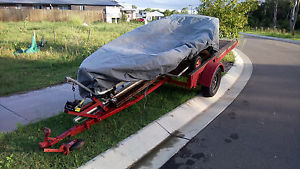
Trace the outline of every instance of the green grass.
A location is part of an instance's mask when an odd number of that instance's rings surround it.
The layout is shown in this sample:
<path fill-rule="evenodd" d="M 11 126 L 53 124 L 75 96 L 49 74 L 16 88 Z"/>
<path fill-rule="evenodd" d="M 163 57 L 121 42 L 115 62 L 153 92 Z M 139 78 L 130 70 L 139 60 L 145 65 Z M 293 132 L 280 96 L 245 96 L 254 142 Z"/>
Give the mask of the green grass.
<path fill-rule="evenodd" d="M 126 23 L 115 24 L 101 23 L 96 23 L 92 24 L 87 27 L 79 25 L 74 22 L 0 22 L 0 61 L 1 65 L 0 70 L 0 95 L 6 95 L 18 92 L 22 92 L 45 87 L 64 82 L 64 76 L 71 76 L 76 77 L 78 68 L 82 60 L 98 49 L 98 48 L 123 34 L 140 26 L 142 24 Z M 41 48 L 40 52 L 35 54 L 25 54 L 16 56 L 12 53 L 21 48 L 26 49 L 31 42 L 33 32 L 37 33 L 37 39 L 39 43 L 43 35 L 48 44 L 43 48 Z M 55 42 L 54 41 L 54 31 L 56 35 Z M 89 32 L 91 32 L 89 39 L 88 38 Z"/>
<path fill-rule="evenodd" d="M 220 61 L 225 62 L 234 63 L 235 61 L 235 54 L 234 56 L 232 51 L 231 51 Z"/>
<path fill-rule="evenodd" d="M 154 92 L 147 96 L 147 99 L 142 100 L 138 103 L 103 121 L 92 127 L 90 131 L 86 131 L 74 137 L 75 138 L 83 138 L 85 141 L 85 145 L 81 149 L 71 152 L 69 156 L 64 155 L 60 153 L 45 153 L 40 150 L 38 146 L 38 142 L 43 141 L 43 127 L 48 127 L 52 129 L 51 136 L 56 136 L 74 125 L 72 121 L 73 116 L 61 113 L 57 116 L 35 123 L 22 127 L 11 133 L 0 135 L 0 162 L 0 168 L 8 164 L 13 168 L 75 168 L 87 162 L 97 155 L 115 145 L 122 140 L 135 133 L 140 129 L 171 110 L 198 94 L 199 89 L 190 90 L 172 85 L 165 85 Z M 8 157 L 13 156 L 9 161 L 5 158 Z M 143 107 L 146 102 L 146 108 Z"/>
<path fill-rule="evenodd" d="M 277 32 L 271 32 L 273 31 L 268 32 L 262 31 L 263 32 L 259 31 L 247 31 L 244 33 L 249 33 L 261 35 L 273 37 L 276 37 L 285 39 L 296 40 L 300 41 L 300 31 L 296 31 L 294 36 L 293 36 L 289 33 L 285 33 L 285 34 Z"/>

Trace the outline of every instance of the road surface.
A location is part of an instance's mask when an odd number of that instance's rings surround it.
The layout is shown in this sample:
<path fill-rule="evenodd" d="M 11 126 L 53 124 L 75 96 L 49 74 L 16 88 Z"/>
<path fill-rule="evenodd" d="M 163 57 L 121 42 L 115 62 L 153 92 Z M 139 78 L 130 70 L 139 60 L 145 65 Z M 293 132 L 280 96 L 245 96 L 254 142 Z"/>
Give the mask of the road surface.
<path fill-rule="evenodd" d="M 233 103 L 222 113 L 167 162 L 162 167 L 162 169 L 193 168 L 206 169 L 300 169 L 300 45 L 277 41 L 249 37 L 245 37 L 240 40 L 239 48 L 249 57 L 253 64 L 253 73 L 247 85 Z"/>

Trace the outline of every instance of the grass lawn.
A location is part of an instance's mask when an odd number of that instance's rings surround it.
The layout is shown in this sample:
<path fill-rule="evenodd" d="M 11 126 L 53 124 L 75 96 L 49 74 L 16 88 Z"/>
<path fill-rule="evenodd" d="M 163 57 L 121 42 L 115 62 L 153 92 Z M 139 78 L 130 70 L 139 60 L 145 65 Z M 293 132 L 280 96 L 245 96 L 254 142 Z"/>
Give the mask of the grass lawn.
<path fill-rule="evenodd" d="M 244 32 L 247 33 L 256 34 L 261 35 L 273 37 L 276 37 L 285 39 L 296 40 L 300 41 L 300 31 L 295 31 L 295 35 L 293 36 L 289 33 L 282 34 L 282 33 L 267 32 L 263 31 L 264 32 L 258 31 L 246 31 L 248 32 Z"/>
<path fill-rule="evenodd" d="M 141 24 L 127 23 L 116 24 L 100 23 L 95 23 L 88 26 L 84 26 L 70 22 L 0 22 L 0 61 L 1 65 L 0 70 L 0 96 L 36 89 L 64 82 L 64 77 L 69 76 L 77 77 L 76 76 L 78 68 L 83 59 L 84 59 L 103 45 L 125 33 L 141 26 Z M 31 42 L 33 32 L 37 33 L 37 40 L 39 43 L 43 35 L 47 42 L 46 46 L 40 49 L 40 52 L 35 54 L 25 54 L 16 56 L 12 53 L 21 48 L 27 49 L 27 47 Z M 55 43 L 54 40 L 54 31 L 55 33 Z"/>

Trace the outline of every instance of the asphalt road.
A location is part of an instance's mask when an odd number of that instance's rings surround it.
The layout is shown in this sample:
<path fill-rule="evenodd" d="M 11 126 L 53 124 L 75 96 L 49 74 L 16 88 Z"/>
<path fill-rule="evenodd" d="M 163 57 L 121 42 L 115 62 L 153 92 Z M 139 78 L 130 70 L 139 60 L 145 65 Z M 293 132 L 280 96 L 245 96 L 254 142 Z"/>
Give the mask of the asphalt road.
<path fill-rule="evenodd" d="M 277 41 L 268 40 L 248 37 L 244 37 L 240 41 L 239 49 L 241 50 L 249 57 L 253 64 L 253 73 L 247 85 L 233 103 L 203 130 L 199 133 L 185 146 L 167 162 L 162 167 L 162 169 L 193 168 L 206 169 L 300 169 L 300 45 Z"/>

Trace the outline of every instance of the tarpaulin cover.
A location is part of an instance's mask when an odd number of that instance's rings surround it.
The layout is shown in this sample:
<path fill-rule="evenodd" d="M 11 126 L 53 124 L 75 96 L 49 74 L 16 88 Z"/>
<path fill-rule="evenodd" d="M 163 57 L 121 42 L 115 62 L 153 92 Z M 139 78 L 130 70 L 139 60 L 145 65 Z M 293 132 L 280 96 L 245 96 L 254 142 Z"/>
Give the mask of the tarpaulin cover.
<path fill-rule="evenodd" d="M 186 59 L 190 59 L 206 48 L 210 46 L 217 51 L 219 50 L 219 21 L 217 18 L 198 15 L 174 15 L 149 23 L 121 36 L 102 47 L 85 59 L 80 66 L 77 80 L 89 88 L 95 89 L 106 90 L 111 88 L 118 83 L 122 81 L 127 81 L 150 80 L 158 76 L 169 72 L 175 69 L 182 60 Z M 80 95 L 85 98 L 89 93 L 80 88 Z"/>

